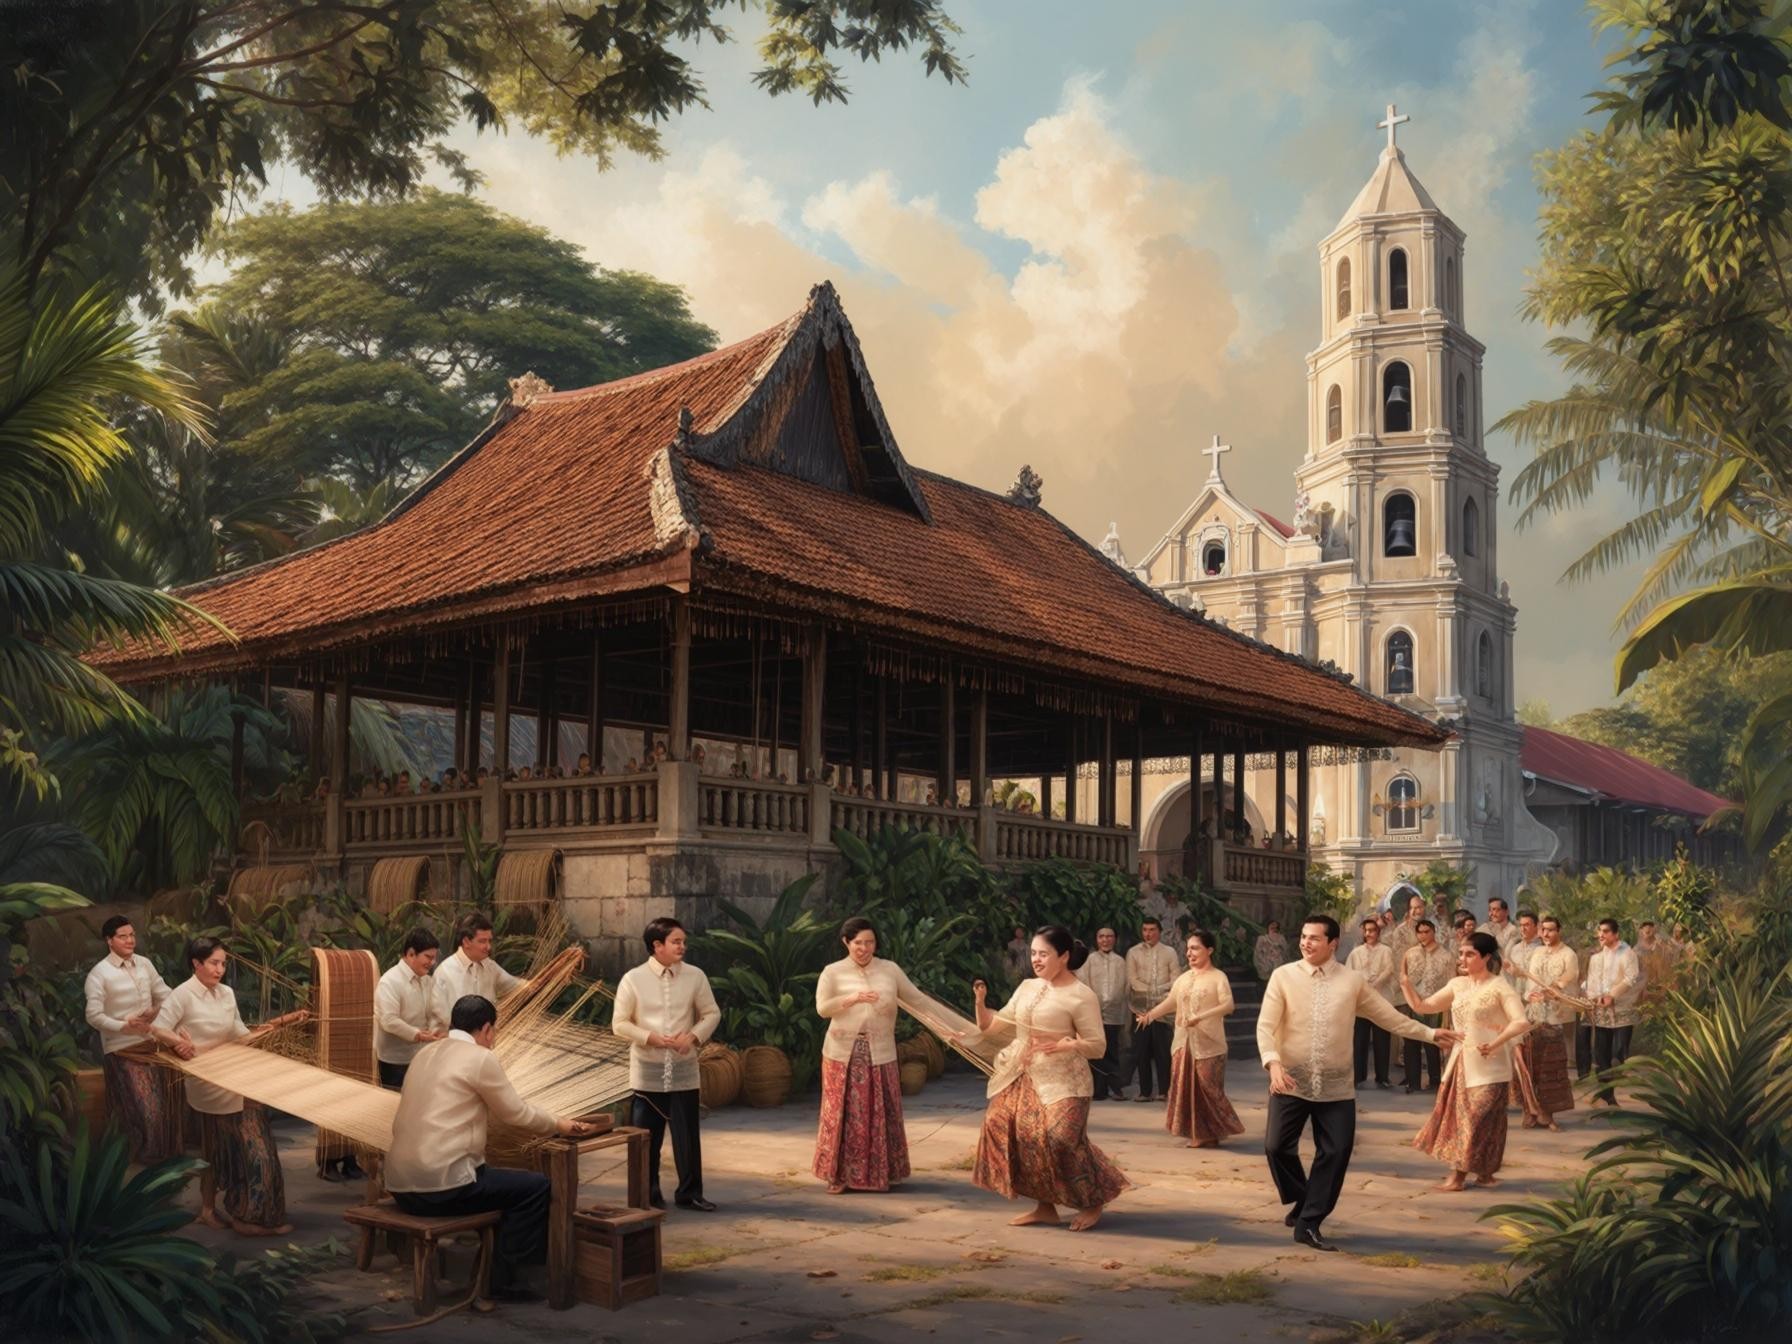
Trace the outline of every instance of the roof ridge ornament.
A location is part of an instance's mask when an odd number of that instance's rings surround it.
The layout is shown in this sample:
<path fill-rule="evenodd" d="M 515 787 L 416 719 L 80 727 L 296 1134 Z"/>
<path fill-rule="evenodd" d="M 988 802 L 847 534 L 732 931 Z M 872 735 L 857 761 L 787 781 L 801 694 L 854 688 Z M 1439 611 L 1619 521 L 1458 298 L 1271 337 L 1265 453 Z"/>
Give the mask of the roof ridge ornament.
<path fill-rule="evenodd" d="M 508 404 L 516 409 L 526 409 L 539 399 L 554 392 L 553 386 L 531 370 L 508 380 L 509 393 Z"/>
<path fill-rule="evenodd" d="M 1007 499 L 1025 507 L 1037 508 L 1041 507 L 1043 482 L 1041 477 L 1031 468 L 1030 464 L 1023 464 L 1015 481 L 1007 492 Z"/>

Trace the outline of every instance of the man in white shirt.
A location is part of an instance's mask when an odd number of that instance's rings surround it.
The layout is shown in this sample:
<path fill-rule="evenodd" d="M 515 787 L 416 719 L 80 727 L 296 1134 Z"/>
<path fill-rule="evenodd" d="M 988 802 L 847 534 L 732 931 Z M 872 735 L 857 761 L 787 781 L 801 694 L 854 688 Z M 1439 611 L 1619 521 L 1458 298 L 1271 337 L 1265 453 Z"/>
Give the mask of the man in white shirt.
<path fill-rule="evenodd" d="M 1585 981 L 1585 996 L 1592 1002 L 1593 1044 L 1595 1075 L 1600 1084 L 1593 1101 L 1617 1106 L 1615 1091 L 1609 1081 L 1609 1069 L 1626 1061 L 1635 1025 L 1640 1019 L 1640 997 L 1643 979 L 1639 961 L 1633 949 L 1621 939 L 1616 919 L 1602 918 L 1597 929 L 1601 949 L 1590 958 Z"/>
<path fill-rule="evenodd" d="M 1349 954 L 1346 965 L 1357 972 L 1393 1007 L 1397 984 L 1397 966 L 1392 948 L 1380 941 L 1381 929 L 1377 918 L 1362 920 L 1362 943 Z M 1389 1075 L 1391 1040 L 1389 1031 L 1367 1018 L 1358 1016 L 1354 1025 L 1353 1050 L 1354 1080 L 1358 1088 L 1364 1084 L 1371 1055 L 1373 1056 L 1376 1088 L 1388 1091 L 1391 1087 Z"/>
<path fill-rule="evenodd" d="M 492 958 L 494 934 L 491 918 L 475 911 L 457 922 L 454 932 L 456 951 L 436 965 L 432 973 L 437 1015 L 443 1022 L 450 1021 L 454 1004 L 462 997 L 478 995 L 498 1005 L 507 994 L 525 982 L 508 972 Z"/>
<path fill-rule="evenodd" d="M 1502 959 L 1506 956 L 1511 946 L 1521 938 L 1520 928 L 1511 922 L 1509 904 L 1501 897 L 1491 897 L 1488 903 L 1488 920 L 1480 926 L 1479 931 L 1493 936 L 1499 944 Z"/>
<path fill-rule="evenodd" d="M 1141 923 L 1141 941 L 1130 948 L 1126 956 L 1130 1009 L 1141 1016 L 1161 1002 L 1183 969 L 1176 953 L 1161 941 L 1162 924 L 1156 917 L 1147 917 Z M 1169 1084 L 1171 1048 L 1174 1032 L 1171 1022 L 1156 1021 L 1134 1029 L 1133 1059 L 1139 1087 L 1137 1102 L 1166 1099 Z"/>
<path fill-rule="evenodd" d="M 1403 898 L 1406 908 L 1394 910 L 1399 920 L 1387 932 L 1383 940 L 1392 952 L 1396 966 L 1400 965 L 1407 951 L 1417 943 L 1417 922 L 1427 916 L 1422 895 L 1412 893 L 1396 899 L 1396 907 Z"/>
<path fill-rule="evenodd" d="M 453 1006 L 448 1035 L 419 1049 L 408 1070 L 393 1123 L 393 1143 L 386 1156 L 382 1179 L 402 1212 L 427 1217 L 502 1210 L 491 1281 L 495 1296 L 520 1301 L 530 1297 L 513 1286 L 519 1266 L 544 1259 L 551 1183 L 544 1174 L 490 1167 L 484 1162 L 488 1123 L 493 1120 L 538 1134 L 583 1137 L 593 1129 L 582 1122 L 555 1117 L 523 1100 L 510 1084 L 498 1059 L 491 1053 L 497 1017 L 495 1005 L 481 996 L 465 996 Z"/>
<path fill-rule="evenodd" d="M 1456 973 L 1457 955 L 1452 946 L 1447 947 L 1438 940 L 1435 923 L 1427 917 L 1419 920 L 1415 927 L 1416 942 L 1406 952 L 1399 965 L 1422 998 L 1429 998 L 1440 990 Z M 1411 1094 L 1421 1090 L 1421 1065 L 1428 1066 L 1430 1082 L 1425 1090 L 1437 1091 L 1441 1081 L 1441 1053 L 1436 1045 L 1427 1045 L 1409 1038 L 1403 1048 L 1406 1093 Z M 1403 1014 L 1434 1027 L 1441 1024 L 1441 1016 L 1416 1014 L 1402 1002 L 1396 1006 Z"/>
<path fill-rule="evenodd" d="M 374 1041 L 381 1085 L 396 1090 L 402 1087 L 408 1067 L 422 1046 L 447 1037 L 447 1021 L 437 1002 L 432 972 L 439 950 L 439 942 L 430 930 L 419 927 L 408 933 L 399 960 L 381 976 L 374 994 Z"/>
<path fill-rule="evenodd" d="M 710 1038 L 720 1021 L 720 1011 L 703 971 L 686 963 L 687 932 L 678 920 L 663 916 L 648 923 L 643 935 L 650 957 L 626 973 L 618 984 L 612 1016 L 612 1032 L 630 1042 L 630 1074 L 635 1093 L 631 1108 L 631 1125 L 650 1131 L 650 1199 L 654 1207 L 664 1208 L 660 1179 L 662 1146 L 669 1125 L 679 1184 L 674 1196 L 678 1206 L 704 1212 L 715 1211 L 716 1205 L 704 1198 L 699 1123 L 699 1089 L 698 1048 Z"/>
<path fill-rule="evenodd" d="M 1531 955 L 1543 947 L 1538 916 L 1534 910 L 1521 909 L 1518 914 L 1517 922 L 1520 938 L 1503 954 L 1506 965 L 1505 976 L 1519 990 L 1522 998 L 1526 989 L 1526 983 L 1517 971 L 1526 969 Z"/>
<path fill-rule="evenodd" d="M 1362 976 L 1334 960 L 1340 928 L 1331 916 L 1311 915 L 1302 924 L 1300 943 L 1302 960 L 1278 967 L 1267 984 L 1258 1019 L 1257 1040 L 1270 1091 L 1264 1147 L 1280 1201 L 1292 1206 L 1285 1220 L 1298 1243 L 1323 1252 L 1338 1249 L 1321 1235 L 1321 1224 L 1337 1203 L 1348 1168 L 1356 1130 L 1355 1092 L 1350 1069 L 1343 1063 L 1352 1053 L 1353 1023 L 1358 1015 L 1366 1016 L 1401 1038 L 1454 1045 L 1462 1038 L 1453 1031 L 1435 1029 L 1401 1015 Z M 1310 1121 L 1316 1145 L 1311 1172 L 1301 1166 L 1299 1139 Z"/>
<path fill-rule="evenodd" d="M 1100 1005 L 1107 1050 L 1102 1058 L 1091 1062 L 1094 1079 L 1094 1099 L 1125 1100 L 1124 1079 L 1120 1070 L 1120 1043 L 1128 1006 L 1128 983 L 1125 959 L 1114 951 L 1117 935 L 1112 928 L 1101 928 L 1096 935 L 1096 946 L 1076 973 L 1077 977 L 1094 992 Z"/>
<path fill-rule="evenodd" d="M 89 972 L 84 984 L 85 1019 L 100 1035 L 107 1107 L 130 1140 L 133 1161 L 149 1164 L 175 1156 L 180 1150 L 180 1115 L 169 1094 L 162 1071 L 148 1058 L 119 1052 L 151 1040 L 151 1024 L 171 990 L 148 959 L 135 954 L 136 934 L 130 919 L 116 914 L 105 921 L 100 931 L 109 951 Z"/>

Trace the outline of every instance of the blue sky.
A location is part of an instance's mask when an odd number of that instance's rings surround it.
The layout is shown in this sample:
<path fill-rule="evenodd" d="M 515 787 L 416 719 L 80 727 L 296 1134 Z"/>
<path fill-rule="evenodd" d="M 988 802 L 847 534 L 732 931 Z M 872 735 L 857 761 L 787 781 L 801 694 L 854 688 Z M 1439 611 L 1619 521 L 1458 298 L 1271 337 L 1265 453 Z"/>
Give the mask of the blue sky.
<path fill-rule="evenodd" d="M 1207 467 L 1196 451 L 1217 431 L 1235 446 L 1226 475 L 1252 503 L 1287 516 L 1304 441 L 1305 353 L 1318 339 L 1317 246 L 1372 171 L 1383 137 L 1375 125 L 1390 100 L 1414 118 L 1400 136 L 1411 168 L 1468 235 L 1464 290 L 1470 330 L 1486 343 L 1486 418 L 1561 386 L 1539 330 L 1517 316 L 1526 268 L 1536 261 L 1535 157 L 1585 125 L 1586 94 L 1601 82 L 1602 54 L 1580 6 L 1551 0 L 1230 4 L 953 0 L 971 83 L 949 88 L 904 57 L 850 70 L 851 104 L 821 109 L 754 90 L 751 40 L 696 51 L 713 104 L 670 125 L 662 162 L 622 161 L 608 174 L 518 135 L 464 138 L 493 204 L 574 240 L 599 264 L 644 269 L 686 286 L 698 314 L 732 340 L 782 319 L 824 277 L 839 285 L 903 450 L 914 462 L 1001 489 L 1027 461 L 1045 477 L 1045 505 L 1093 540 L 1115 521 L 1130 556 L 1142 556 L 1192 499 Z M 1612 640 L 1605 625 L 1627 589 L 1624 574 L 1570 590 L 1557 577 L 1621 502 L 1515 536 L 1505 508 L 1500 564 L 1520 608 L 1516 692 L 1565 712 L 1609 699 Z M 1489 438 L 1508 483 L 1521 463 L 1512 443 Z"/>

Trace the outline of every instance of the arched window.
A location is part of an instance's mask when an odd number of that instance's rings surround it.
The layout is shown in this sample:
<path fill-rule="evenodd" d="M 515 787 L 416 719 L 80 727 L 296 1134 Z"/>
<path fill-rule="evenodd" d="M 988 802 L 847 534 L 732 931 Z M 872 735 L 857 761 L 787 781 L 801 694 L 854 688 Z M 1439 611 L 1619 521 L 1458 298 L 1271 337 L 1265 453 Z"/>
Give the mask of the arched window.
<path fill-rule="evenodd" d="M 1384 506 L 1384 555 L 1392 558 L 1416 555 L 1416 506 L 1413 496 L 1404 492 L 1397 492 L 1388 497 Z"/>
<path fill-rule="evenodd" d="M 1478 555 L 1480 546 L 1480 521 L 1478 504 L 1472 496 L 1465 501 L 1463 508 L 1463 528 L 1462 547 L 1464 555 L 1471 557 Z"/>
<path fill-rule="evenodd" d="M 1389 310 L 1406 310 L 1409 306 L 1409 278 L 1407 253 L 1402 249 L 1395 248 L 1389 253 Z"/>
<path fill-rule="evenodd" d="M 1413 664 L 1414 652 L 1412 635 L 1404 631 L 1395 631 L 1389 638 L 1387 644 L 1386 693 L 1390 695 L 1412 694 L 1414 689 L 1414 675 Z"/>
<path fill-rule="evenodd" d="M 1418 787 L 1416 780 L 1410 775 L 1401 774 L 1390 780 L 1386 813 L 1386 827 L 1388 831 L 1411 831 L 1419 828 Z"/>
<path fill-rule="evenodd" d="M 1454 415 L 1456 436 L 1460 439 L 1466 439 L 1467 410 L 1466 405 L 1467 388 L 1465 375 L 1458 373 L 1455 383 L 1455 396 Z"/>
<path fill-rule="evenodd" d="M 1216 576 L 1225 573 L 1226 550 L 1224 542 L 1215 540 L 1207 543 L 1202 549 L 1202 569 L 1205 576 Z"/>
<path fill-rule="evenodd" d="M 1492 699 L 1495 693 L 1494 678 L 1493 643 L 1490 636 L 1486 631 L 1482 631 L 1477 639 L 1476 691 L 1479 696 L 1485 699 Z"/>
<path fill-rule="evenodd" d="M 1445 290 L 1444 301 L 1448 305 L 1450 314 L 1459 317 L 1455 296 L 1455 262 L 1453 257 L 1446 257 L 1445 262 Z"/>
<path fill-rule="evenodd" d="M 1338 442 L 1342 434 L 1342 417 L 1341 388 L 1335 384 L 1329 389 L 1326 406 L 1326 443 Z"/>
<path fill-rule="evenodd" d="M 1413 420 L 1412 386 L 1410 368 L 1403 362 L 1395 361 L 1388 364 L 1383 374 L 1383 418 L 1385 431 L 1391 433 L 1410 432 Z"/>
<path fill-rule="evenodd" d="M 1350 316 L 1352 309 L 1351 282 L 1351 268 L 1349 258 L 1339 260 L 1336 275 L 1336 319 L 1342 322 Z"/>

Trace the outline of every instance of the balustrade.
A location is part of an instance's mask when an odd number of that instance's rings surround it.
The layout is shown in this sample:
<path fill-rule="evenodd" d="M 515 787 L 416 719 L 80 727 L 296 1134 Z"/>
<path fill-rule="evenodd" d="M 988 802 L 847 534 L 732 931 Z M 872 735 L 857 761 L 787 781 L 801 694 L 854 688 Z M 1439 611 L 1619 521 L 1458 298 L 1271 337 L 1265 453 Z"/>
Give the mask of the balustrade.
<path fill-rule="evenodd" d="M 844 830 L 861 839 L 867 839 L 885 828 L 902 828 L 947 836 L 958 836 L 975 847 L 978 839 L 978 812 L 921 804 L 911 804 L 837 795 L 830 800 L 830 835 L 834 829 Z"/>
<path fill-rule="evenodd" d="M 719 831 L 808 835 L 810 824 L 810 790 L 804 786 L 725 778 L 713 779 L 705 777 L 698 782 L 699 827 Z"/>
<path fill-rule="evenodd" d="M 1012 814 L 996 813 L 994 860 L 999 863 L 1030 862 L 1060 857 L 1075 862 L 1110 864 L 1125 867 L 1128 860 L 1127 846 L 1130 832 L 1122 829 L 1086 826 Z"/>
<path fill-rule="evenodd" d="M 540 831 L 587 828 L 650 827 L 657 824 L 659 815 L 659 778 L 656 773 L 619 776 L 594 776 L 505 782 L 502 787 L 505 831 Z"/>
<path fill-rule="evenodd" d="M 344 841 L 346 845 L 438 845 L 460 843 L 463 829 L 470 829 L 478 835 L 481 819 L 481 794 L 474 790 L 352 800 L 344 804 Z"/>

